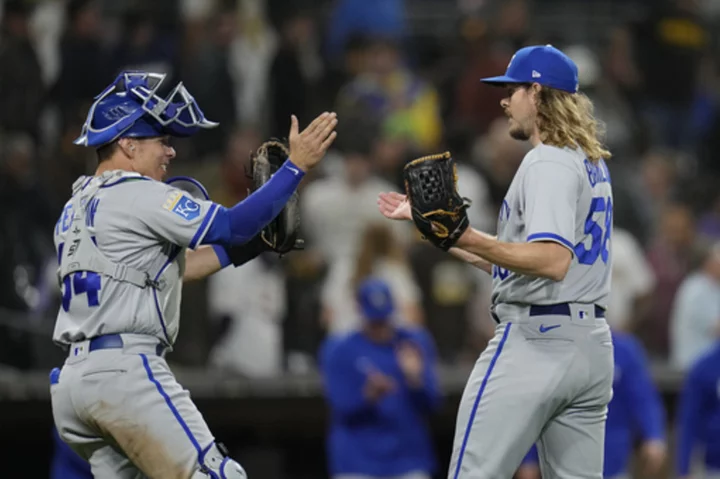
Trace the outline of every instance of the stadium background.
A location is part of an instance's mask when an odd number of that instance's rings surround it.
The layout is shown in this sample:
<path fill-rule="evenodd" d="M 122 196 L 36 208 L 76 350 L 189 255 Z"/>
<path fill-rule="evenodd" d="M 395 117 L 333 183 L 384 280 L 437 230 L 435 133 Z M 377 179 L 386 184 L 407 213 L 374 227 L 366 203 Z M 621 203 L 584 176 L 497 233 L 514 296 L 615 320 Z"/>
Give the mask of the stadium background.
<path fill-rule="evenodd" d="M 445 406 L 432 425 L 442 464 L 448 459 L 456 405 L 470 366 L 489 337 L 488 279 L 419 241 L 409 230 L 378 228 L 374 202 L 376 192 L 398 187 L 402 163 L 425 153 L 449 149 L 462 166 L 460 191 L 473 198 L 473 225 L 492 232 L 498 205 L 526 147 L 508 138 L 498 103 L 503 92 L 479 86 L 478 77 L 503 72 L 514 50 L 526 44 L 551 43 L 571 53 L 581 69 L 581 87 L 596 103 L 598 116 L 607 123 L 618 228 L 628 233 L 632 263 L 648 263 L 643 279 L 619 276 L 623 317 L 614 320 L 639 338 L 652 362 L 654 378 L 666 401 L 670 431 L 682 369 L 672 362 L 674 296 L 684 278 L 697 270 L 701 246 L 720 238 L 720 52 L 717 35 L 720 24 L 720 3 L 716 0 L 292 0 L 16 1 L 2 1 L 0 48 L 0 408 L 0 454 L 3 464 L 19 464 L 25 477 L 46 477 L 51 451 L 48 370 L 62 362 L 62 352 L 49 341 L 59 297 L 53 279 L 55 261 L 51 233 L 74 178 L 94 170 L 95 153 L 73 146 L 90 100 L 125 67 L 168 73 L 171 82 L 184 81 L 208 116 L 222 127 L 174 144 L 178 152 L 170 173 L 194 176 L 207 185 L 216 201 L 229 205 L 245 197 L 247 155 L 267 136 L 286 137 L 292 112 L 305 124 L 320 111 L 335 109 L 341 121 L 336 148 L 303 185 L 303 228 L 308 247 L 281 260 L 261 258 L 244 268 L 185 288 L 179 342 L 169 361 L 218 436 L 256 479 L 300 479 L 326 477 L 324 447 L 326 412 L 314 357 L 324 336 L 337 328 L 338 309 L 349 304 L 342 291 L 328 287 L 337 273 L 345 281 L 367 274 L 378 262 L 392 265 L 407 319 L 431 330 L 440 350 Z"/>

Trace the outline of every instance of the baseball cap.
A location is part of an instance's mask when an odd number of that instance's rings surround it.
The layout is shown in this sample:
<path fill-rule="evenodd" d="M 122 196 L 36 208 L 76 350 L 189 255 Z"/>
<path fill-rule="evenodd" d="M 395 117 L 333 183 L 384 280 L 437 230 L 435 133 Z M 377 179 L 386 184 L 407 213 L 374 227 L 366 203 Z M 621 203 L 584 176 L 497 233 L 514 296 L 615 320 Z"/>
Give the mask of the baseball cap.
<path fill-rule="evenodd" d="M 394 311 L 394 301 L 389 287 L 387 283 L 377 278 L 370 278 L 363 281 L 357 288 L 357 301 L 363 316 L 367 320 L 373 322 L 380 322 L 388 319 Z"/>
<path fill-rule="evenodd" d="M 517 51 L 510 61 L 505 75 L 481 79 L 483 83 L 501 85 L 519 83 L 537 83 L 544 86 L 572 93 L 578 92 L 578 69 L 575 63 L 565 54 L 551 45 L 537 45 L 523 48 Z"/>

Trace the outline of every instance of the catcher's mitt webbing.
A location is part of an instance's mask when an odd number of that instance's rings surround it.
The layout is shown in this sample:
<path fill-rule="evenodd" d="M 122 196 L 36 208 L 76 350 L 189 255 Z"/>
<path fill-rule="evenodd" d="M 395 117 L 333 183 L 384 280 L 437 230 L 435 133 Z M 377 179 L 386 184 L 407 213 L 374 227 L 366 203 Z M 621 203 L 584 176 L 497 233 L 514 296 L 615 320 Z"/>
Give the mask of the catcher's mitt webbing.
<path fill-rule="evenodd" d="M 413 221 L 423 237 L 442 249 L 447 250 L 453 246 L 470 224 L 466 212 L 470 204 L 469 200 L 460 196 L 457 190 L 457 170 L 456 165 L 449 152 L 427 156 L 417 159 L 407 164 L 403 171 L 406 193 L 411 205 Z"/>
<path fill-rule="evenodd" d="M 271 221 L 260 233 L 260 237 L 270 250 L 283 254 L 302 247 L 302 241 L 297 238 L 300 220 L 299 216 L 298 193 L 294 192 L 278 216 Z M 270 177 L 285 163 L 289 156 L 289 149 L 285 144 L 277 140 L 270 140 L 263 143 L 252 157 L 251 161 L 253 190 L 257 190 L 269 181 Z"/>

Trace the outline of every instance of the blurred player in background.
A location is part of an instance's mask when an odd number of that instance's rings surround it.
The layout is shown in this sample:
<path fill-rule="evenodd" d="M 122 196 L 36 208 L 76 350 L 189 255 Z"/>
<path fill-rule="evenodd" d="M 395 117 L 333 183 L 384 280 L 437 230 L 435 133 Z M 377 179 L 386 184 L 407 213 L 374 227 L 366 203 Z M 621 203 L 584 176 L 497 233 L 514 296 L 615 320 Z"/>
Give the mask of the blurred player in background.
<path fill-rule="evenodd" d="M 91 471 L 90 464 L 67 445 L 59 436 L 56 429 L 52 429 L 54 450 L 49 479 L 93 479 L 93 475 Z"/>
<path fill-rule="evenodd" d="M 81 176 L 73 186 L 73 194 L 56 226 L 54 238 L 60 265 L 58 275 L 62 288 L 62 301 L 52 339 L 69 353 L 64 365 L 51 373 L 51 399 L 54 421 L 61 438 L 91 464 L 93 475 L 103 478 L 203 478 L 246 479 L 245 471 L 215 439 L 187 392 L 176 380 L 165 359 L 178 334 L 182 282 L 201 279 L 235 262 L 233 247 L 253 240 L 286 207 L 305 172 L 317 165 L 334 139 L 335 114 L 325 113 L 314 120 L 306 130 L 299 132 L 297 119 L 292 117 L 289 138 L 291 160 L 287 159 L 262 187 L 230 209 L 162 182 L 176 153 L 169 138 L 188 136 L 217 125 L 207 120 L 189 92 L 180 83 L 164 98 L 157 95 L 165 75 L 140 72 L 125 72 L 95 98 L 76 144 L 97 148 L 98 166 L 94 176 Z"/>
<path fill-rule="evenodd" d="M 609 404 L 605 435 L 604 478 L 609 479 L 630 479 L 630 463 L 637 440 L 640 441 L 640 457 L 645 477 L 657 477 L 665 462 L 667 449 L 664 428 L 666 417 L 663 404 L 658 391 L 652 380 L 649 366 L 642 347 L 634 337 L 626 333 L 612 331 L 615 363 L 613 387 L 613 398 Z M 523 462 L 516 479 L 537 479 L 541 476 L 537 466 L 538 461 L 536 448 L 534 446 Z"/>
<path fill-rule="evenodd" d="M 716 341 L 714 348 L 694 363 L 686 375 L 679 402 L 676 428 L 677 432 L 676 455 L 677 477 L 684 479 L 720 479 L 720 342 Z M 704 475 L 701 471 L 695 472 L 695 457 L 699 460 L 698 469 L 704 469 Z"/>
<path fill-rule="evenodd" d="M 436 461 L 430 431 L 427 424 L 428 417 L 439 408 L 441 397 L 435 369 L 436 357 L 434 344 L 430 335 L 423 330 L 396 325 L 394 298 L 387 283 L 373 277 L 361 282 L 357 290 L 357 301 L 364 323 L 360 330 L 344 336 L 330 336 L 321 347 L 320 360 L 326 396 L 331 410 L 331 423 L 327 443 L 330 475 L 335 479 L 430 479 L 436 468 Z"/>

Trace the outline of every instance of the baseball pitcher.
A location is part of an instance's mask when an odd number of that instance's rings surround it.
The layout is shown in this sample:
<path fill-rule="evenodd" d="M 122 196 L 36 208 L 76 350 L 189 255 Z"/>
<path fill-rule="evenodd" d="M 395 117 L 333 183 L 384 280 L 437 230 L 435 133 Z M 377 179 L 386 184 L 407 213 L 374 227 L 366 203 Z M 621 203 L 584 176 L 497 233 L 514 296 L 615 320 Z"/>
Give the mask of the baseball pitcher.
<path fill-rule="evenodd" d="M 69 353 L 62 369 L 51 372 L 51 398 L 54 421 L 61 438 L 90 463 L 95 478 L 247 478 L 243 469 L 214 438 L 186 390 L 175 379 L 164 358 L 178 335 L 180 302 L 183 281 L 202 278 L 230 264 L 238 265 L 257 255 L 263 248 L 279 250 L 286 239 L 278 239 L 279 229 L 293 226 L 283 213 L 305 172 L 317 164 L 335 138 L 336 114 L 325 112 L 300 133 L 296 117 L 291 120 L 288 155 L 279 167 L 268 170 L 271 160 L 286 151 L 272 142 L 260 149 L 253 159 L 254 177 L 264 183 L 239 204 L 227 209 L 209 200 L 201 185 L 191 192 L 192 182 L 162 182 L 175 153 L 169 138 L 189 136 L 218 124 L 208 121 L 189 92 L 180 83 L 164 98 L 157 94 L 165 75 L 139 72 L 124 72 L 95 99 L 76 144 L 97 148 L 98 166 L 95 175 L 78 178 L 53 234 L 59 261 L 58 274 L 63 296 L 52 339 Z"/>
<path fill-rule="evenodd" d="M 507 88 L 507 97 L 500 102 L 508 118 L 510 135 L 533 146 L 522 162 L 508 190 L 499 213 L 497 238 L 469 227 L 466 211 L 470 204 L 457 193 L 455 165 L 449 153 L 418 159 L 405 166 L 406 195 L 388 192 L 378 197 L 380 211 L 390 219 L 412 219 L 423 236 L 434 244 L 493 275 L 492 314 L 497 324 L 495 335 L 474 366 L 459 405 L 449 479 L 505 479 L 511 477 L 532 444 L 537 441 L 543 479 L 602 478 L 604 433 L 607 405 L 612 396 L 613 354 L 610 332 L 604 318 L 610 285 L 611 247 L 613 199 L 606 160 L 610 155 L 598 141 L 599 123 L 593 118 L 591 102 L 579 91 L 577 67 L 564 53 L 549 45 L 522 48 L 513 56 L 505 75 L 482 81 Z"/>

